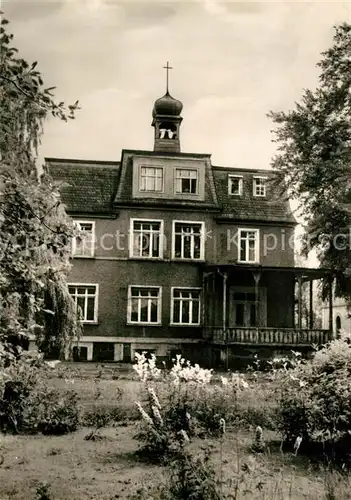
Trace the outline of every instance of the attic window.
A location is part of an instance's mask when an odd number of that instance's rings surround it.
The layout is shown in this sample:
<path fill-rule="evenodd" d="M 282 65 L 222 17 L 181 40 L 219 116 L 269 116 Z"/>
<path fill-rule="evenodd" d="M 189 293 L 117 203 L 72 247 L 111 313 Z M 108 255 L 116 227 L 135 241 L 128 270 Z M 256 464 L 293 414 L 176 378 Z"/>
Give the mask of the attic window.
<path fill-rule="evenodd" d="M 188 169 L 176 168 L 175 173 L 175 194 L 197 194 L 198 186 L 198 171 L 195 169 Z"/>
<path fill-rule="evenodd" d="M 243 180 L 242 176 L 233 175 L 229 175 L 228 178 L 228 194 L 230 195 L 237 196 L 241 196 L 243 192 Z"/>
<path fill-rule="evenodd" d="M 266 195 L 266 177 L 254 177 L 253 180 L 253 196 L 260 197 L 265 197 Z"/>
<path fill-rule="evenodd" d="M 163 192 L 163 167 L 152 167 L 140 166 L 140 181 L 139 190 L 143 192 Z"/>

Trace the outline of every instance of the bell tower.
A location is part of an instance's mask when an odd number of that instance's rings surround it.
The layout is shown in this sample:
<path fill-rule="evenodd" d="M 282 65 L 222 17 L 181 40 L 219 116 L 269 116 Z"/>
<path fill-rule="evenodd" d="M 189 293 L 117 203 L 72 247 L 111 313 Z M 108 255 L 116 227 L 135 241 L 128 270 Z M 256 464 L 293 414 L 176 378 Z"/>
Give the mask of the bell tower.
<path fill-rule="evenodd" d="M 152 114 L 153 118 L 152 125 L 155 129 L 154 142 L 154 151 L 167 152 L 180 152 L 180 146 L 179 131 L 182 120 L 181 113 L 183 105 L 179 100 L 173 98 L 169 93 L 169 71 L 171 68 L 167 60 L 167 64 L 164 68 L 166 71 L 166 94 L 162 97 L 156 100 L 154 105 Z"/>

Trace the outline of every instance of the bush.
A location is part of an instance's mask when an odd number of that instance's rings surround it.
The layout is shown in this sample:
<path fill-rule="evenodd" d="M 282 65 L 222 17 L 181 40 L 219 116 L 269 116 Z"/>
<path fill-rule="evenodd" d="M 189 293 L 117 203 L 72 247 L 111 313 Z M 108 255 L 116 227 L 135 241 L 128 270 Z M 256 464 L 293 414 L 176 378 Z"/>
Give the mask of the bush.
<path fill-rule="evenodd" d="M 24 357 L 0 373 L 1 377 L 0 382 L 0 427 L 3 432 L 11 432 L 16 433 L 23 432 L 53 434 L 61 434 L 74 431 L 78 427 L 80 414 L 77 397 L 75 391 L 60 390 L 49 387 L 45 382 L 49 371 L 45 364 L 31 363 Z"/>
<path fill-rule="evenodd" d="M 75 431 L 78 427 L 80 423 L 80 411 L 79 411 L 77 394 L 71 390 L 60 390 L 48 387 L 43 384 L 35 388 L 30 394 L 26 401 L 25 409 L 23 413 L 24 424 L 24 430 L 32 431 L 37 431 L 47 435 L 49 434 L 56 435 L 64 434 Z"/>
<path fill-rule="evenodd" d="M 145 444 L 143 450 L 149 454 L 158 457 L 169 455 L 174 447 L 180 433 L 186 433 L 187 438 L 194 436 L 204 437 L 208 435 L 220 435 L 222 419 L 229 423 L 238 420 L 238 394 L 247 387 L 245 380 L 240 376 L 236 374 L 226 377 L 221 377 L 221 381 L 218 385 L 211 384 L 212 371 L 203 369 L 197 365 L 193 366 L 178 355 L 170 371 L 157 368 L 154 357 L 147 359 L 145 354 L 137 355 L 137 362 L 135 369 L 144 383 L 146 390 L 146 411 L 141 403 L 137 402 L 142 419 L 142 426 L 137 438 Z"/>
<path fill-rule="evenodd" d="M 223 500 L 227 498 L 235 498 L 232 496 L 228 496 L 222 493 L 221 481 L 217 478 L 215 469 L 210 462 L 210 454 L 209 449 L 205 451 L 204 456 L 195 456 L 183 446 L 180 446 L 178 453 L 170 463 L 165 479 L 155 486 L 154 485 L 146 486 L 144 485 L 133 494 L 128 497 L 132 500 L 183 500 L 187 499 L 196 500 Z"/>
<path fill-rule="evenodd" d="M 285 438 L 291 442 L 299 436 L 303 438 L 304 443 L 321 443 L 325 449 L 331 448 L 334 454 L 340 452 L 339 444 L 343 443 L 343 450 L 346 442 L 351 444 L 351 347 L 342 340 L 335 340 L 314 354 L 311 360 L 300 364 L 297 368 L 282 375 L 280 405 L 279 413 L 281 430 Z M 346 456 L 339 456 L 343 461 Z"/>

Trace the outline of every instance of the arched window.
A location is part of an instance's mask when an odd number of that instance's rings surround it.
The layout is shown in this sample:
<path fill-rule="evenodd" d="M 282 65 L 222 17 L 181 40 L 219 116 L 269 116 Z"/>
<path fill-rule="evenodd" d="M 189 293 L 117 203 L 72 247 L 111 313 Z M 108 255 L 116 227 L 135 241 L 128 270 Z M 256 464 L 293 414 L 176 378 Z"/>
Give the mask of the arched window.
<path fill-rule="evenodd" d="M 336 317 L 336 330 L 339 331 L 341 330 L 341 319 L 339 315 L 337 316 Z"/>

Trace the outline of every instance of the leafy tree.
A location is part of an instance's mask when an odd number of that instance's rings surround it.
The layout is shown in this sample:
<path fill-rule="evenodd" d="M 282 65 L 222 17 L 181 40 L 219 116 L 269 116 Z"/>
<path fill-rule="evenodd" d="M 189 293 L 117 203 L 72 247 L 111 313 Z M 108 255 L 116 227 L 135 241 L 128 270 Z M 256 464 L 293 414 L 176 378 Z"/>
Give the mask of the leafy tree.
<path fill-rule="evenodd" d="M 74 303 L 69 294 L 65 280 L 70 267 L 70 240 L 75 231 L 60 201 L 59 195 L 46 172 L 39 176 L 37 166 L 37 151 L 42 133 L 44 120 L 50 115 L 62 120 L 73 119 L 78 103 L 65 107 L 64 102 L 56 103 L 53 97 L 53 88 L 45 88 L 36 62 L 30 65 L 18 56 L 18 50 L 12 46 L 13 35 L 7 32 L 8 21 L 2 18 L 0 28 L 0 235 L 0 353 L 10 352 L 9 346 L 21 345 L 31 332 L 36 335 L 38 347 L 47 354 L 54 351 L 61 358 L 70 357 L 73 336 L 79 336 L 80 328 L 76 315 Z"/>
<path fill-rule="evenodd" d="M 306 256 L 311 249 L 315 249 L 322 266 L 331 269 L 336 279 L 336 295 L 350 299 L 351 295 L 351 165 L 351 25 L 346 23 L 334 27 L 333 46 L 321 54 L 322 58 L 317 65 L 320 70 L 319 81 L 316 90 L 304 90 L 301 101 L 290 112 L 270 112 L 269 116 L 277 127 L 274 131 L 274 142 L 278 143 L 278 152 L 271 163 L 277 174 L 277 184 L 292 197 L 299 201 L 306 223 L 306 232 L 303 250 Z M 323 286 L 326 293 L 326 279 Z"/>

